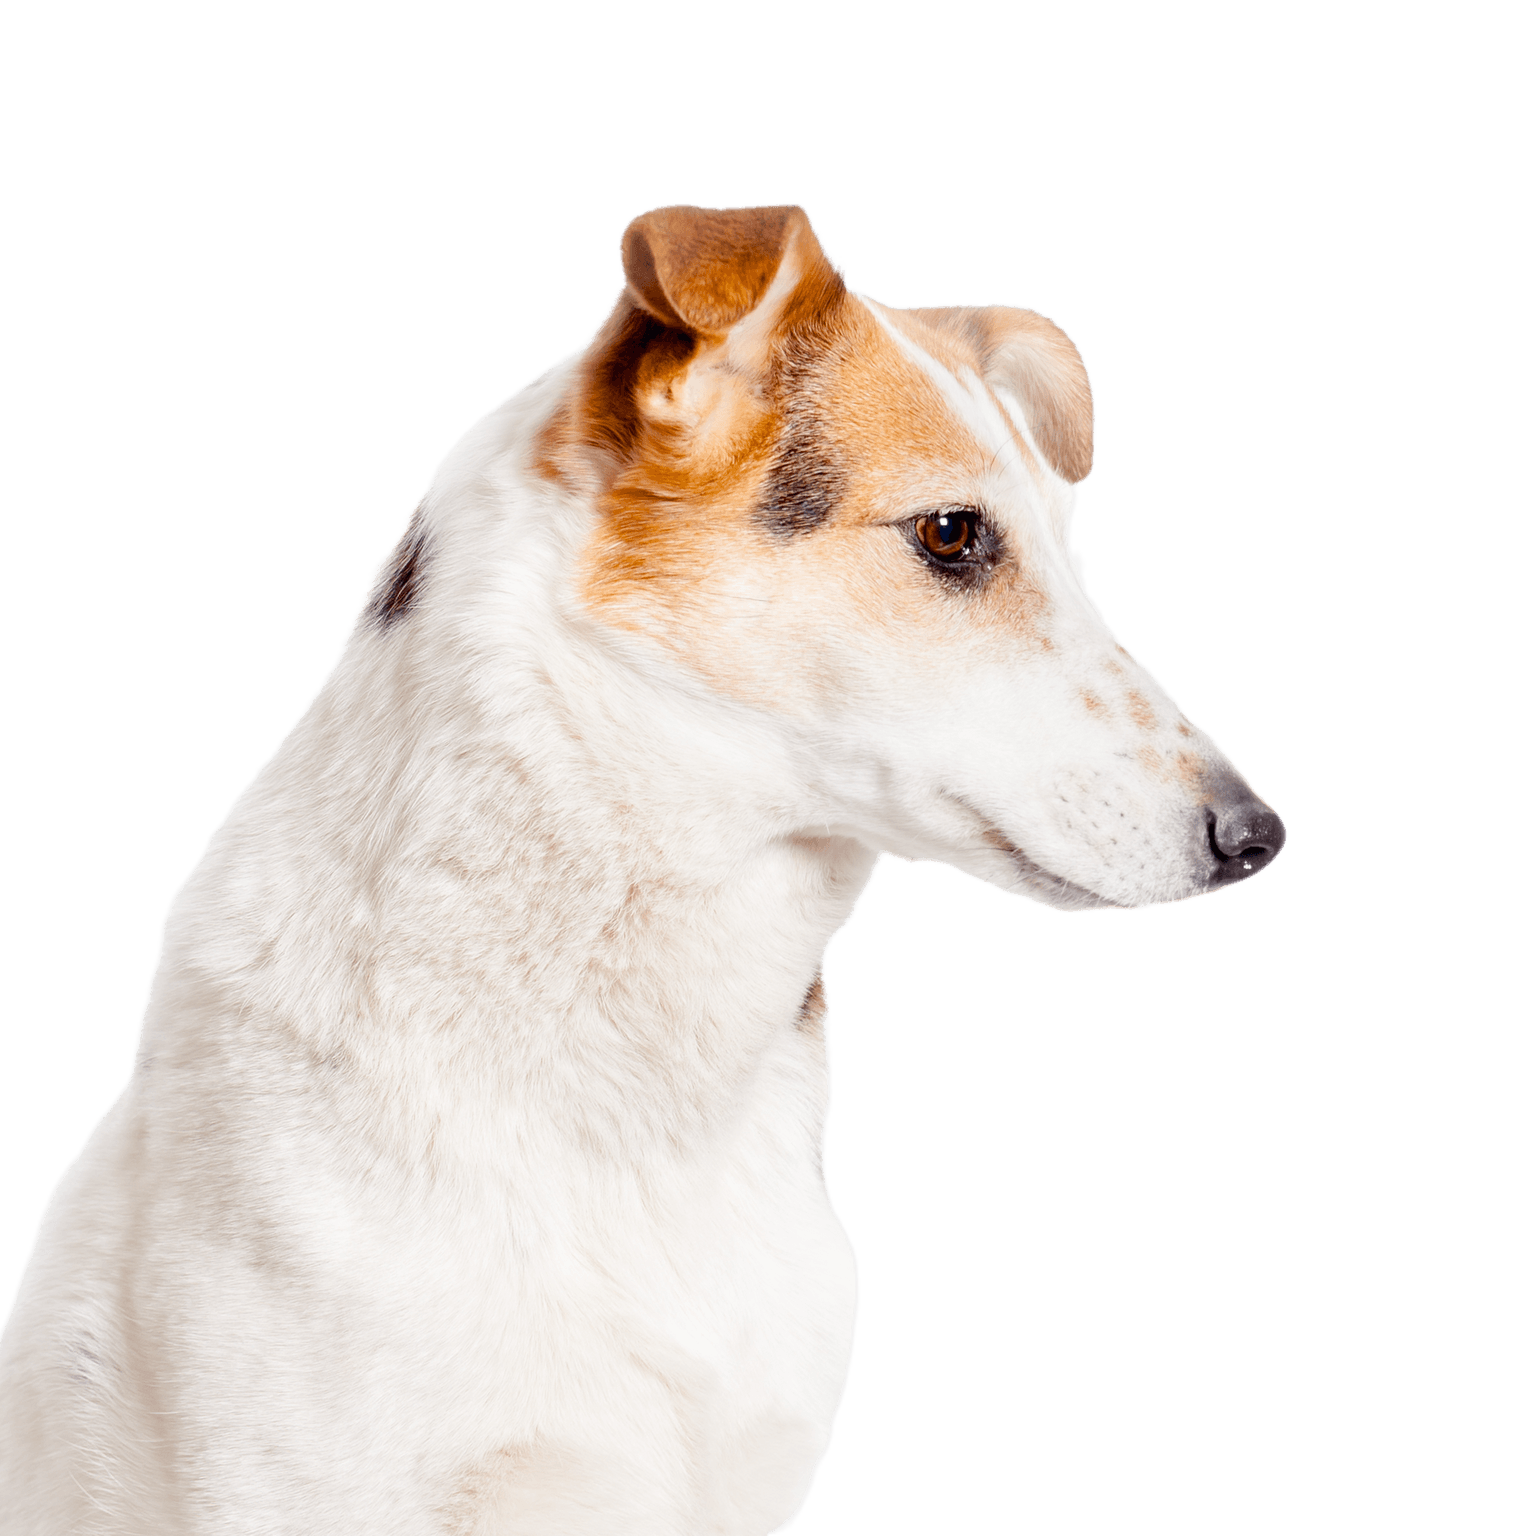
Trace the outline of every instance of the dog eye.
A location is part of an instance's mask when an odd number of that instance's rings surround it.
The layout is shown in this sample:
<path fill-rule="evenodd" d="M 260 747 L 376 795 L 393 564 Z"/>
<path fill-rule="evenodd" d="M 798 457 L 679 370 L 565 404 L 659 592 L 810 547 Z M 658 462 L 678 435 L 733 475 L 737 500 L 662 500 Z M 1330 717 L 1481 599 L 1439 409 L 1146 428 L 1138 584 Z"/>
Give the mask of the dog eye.
<path fill-rule="evenodd" d="M 927 554 L 940 561 L 947 563 L 960 560 L 974 551 L 977 533 L 977 515 L 973 510 L 961 508 L 939 511 L 922 515 L 916 520 L 916 532 L 920 545 Z"/>

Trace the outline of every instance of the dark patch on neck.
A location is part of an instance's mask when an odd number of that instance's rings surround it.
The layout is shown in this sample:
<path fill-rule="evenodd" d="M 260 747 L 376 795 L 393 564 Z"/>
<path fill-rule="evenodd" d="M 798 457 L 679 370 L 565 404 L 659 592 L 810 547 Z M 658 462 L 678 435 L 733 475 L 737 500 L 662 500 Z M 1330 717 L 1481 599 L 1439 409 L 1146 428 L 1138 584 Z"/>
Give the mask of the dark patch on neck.
<path fill-rule="evenodd" d="M 809 1033 L 821 1034 L 826 1011 L 826 1006 L 821 973 L 817 973 L 802 1002 L 795 1021 L 796 1028 Z"/>
<path fill-rule="evenodd" d="M 772 533 L 785 538 L 812 531 L 828 520 L 843 498 L 847 478 L 835 448 L 825 440 L 811 412 L 802 406 L 792 410 L 760 495 L 755 518 Z"/>
<path fill-rule="evenodd" d="M 384 588 L 373 603 L 373 618 L 380 629 L 385 630 L 411 612 L 421 591 L 421 575 L 427 552 L 427 536 L 418 528 L 400 548 Z"/>

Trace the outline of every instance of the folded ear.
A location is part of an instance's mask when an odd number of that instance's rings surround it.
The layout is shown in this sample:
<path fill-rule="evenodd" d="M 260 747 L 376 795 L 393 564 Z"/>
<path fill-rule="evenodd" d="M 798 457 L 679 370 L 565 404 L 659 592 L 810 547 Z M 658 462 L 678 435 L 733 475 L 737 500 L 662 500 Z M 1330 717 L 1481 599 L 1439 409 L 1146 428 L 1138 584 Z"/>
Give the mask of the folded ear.
<path fill-rule="evenodd" d="M 790 327 L 811 316 L 847 289 L 842 270 L 832 259 L 804 206 L 798 203 L 757 203 L 742 207 L 701 207 L 696 203 L 666 203 L 630 218 L 619 240 L 619 262 L 630 297 L 663 325 L 699 336 L 722 336 L 765 303 L 777 323 Z"/>
<path fill-rule="evenodd" d="M 1093 425 L 1092 396 L 1086 371 L 1076 347 L 1056 325 L 1033 311 L 996 307 L 977 312 L 982 321 L 984 377 L 1014 394 L 1025 412 L 1035 441 L 1057 472 L 1070 482 L 1081 481 L 1091 470 Z"/>
<path fill-rule="evenodd" d="M 717 457 L 741 456 L 726 443 L 740 438 L 740 454 L 769 409 L 785 364 L 805 331 L 827 322 L 848 294 L 847 280 L 800 203 L 750 204 L 744 207 L 701 207 L 696 203 L 669 203 L 630 218 L 618 242 L 624 281 L 588 340 L 579 383 L 541 429 L 536 466 L 554 480 L 594 475 L 600 489 L 645 458 L 657 465 L 686 458 L 705 432 Z"/>

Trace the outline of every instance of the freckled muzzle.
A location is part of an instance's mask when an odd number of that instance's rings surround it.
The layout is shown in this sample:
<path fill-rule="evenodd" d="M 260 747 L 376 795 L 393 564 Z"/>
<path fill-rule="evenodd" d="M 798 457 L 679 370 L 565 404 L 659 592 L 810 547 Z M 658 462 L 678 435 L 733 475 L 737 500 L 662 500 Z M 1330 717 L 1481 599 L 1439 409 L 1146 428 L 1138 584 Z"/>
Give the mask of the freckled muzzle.
<path fill-rule="evenodd" d="M 1284 845 L 1286 834 L 1283 823 L 1275 812 L 1256 797 L 1239 781 L 1206 807 L 1206 844 L 1214 866 L 1208 873 L 1207 886 L 1212 888 L 1249 878 L 1272 862 Z"/>

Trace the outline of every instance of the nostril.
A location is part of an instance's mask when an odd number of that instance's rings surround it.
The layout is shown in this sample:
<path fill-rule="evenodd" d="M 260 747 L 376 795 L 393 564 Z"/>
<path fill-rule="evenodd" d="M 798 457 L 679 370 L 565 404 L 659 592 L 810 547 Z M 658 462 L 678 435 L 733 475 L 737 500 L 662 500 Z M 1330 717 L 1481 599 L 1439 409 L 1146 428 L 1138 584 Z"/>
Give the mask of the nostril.
<path fill-rule="evenodd" d="M 1280 819 L 1270 808 L 1254 798 L 1245 798 L 1207 811 L 1207 843 L 1217 863 L 1211 878 L 1213 883 L 1228 883 L 1246 878 L 1266 866 L 1280 852 L 1285 840 L 1285 829 Z"/>

